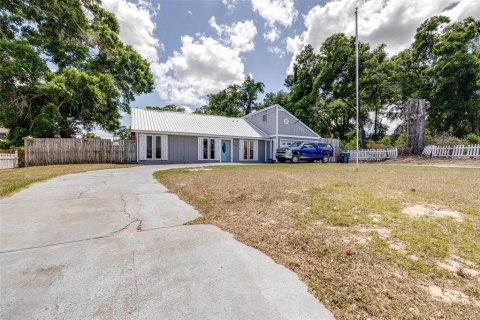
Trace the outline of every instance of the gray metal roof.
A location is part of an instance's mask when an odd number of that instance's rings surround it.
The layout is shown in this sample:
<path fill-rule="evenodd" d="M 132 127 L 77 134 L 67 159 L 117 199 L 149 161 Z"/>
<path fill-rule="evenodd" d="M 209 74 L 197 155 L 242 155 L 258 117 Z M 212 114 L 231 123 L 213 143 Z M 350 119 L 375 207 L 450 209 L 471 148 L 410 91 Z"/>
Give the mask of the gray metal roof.
<path fill-rule="evenodd" d="M 198 135 L 225 137 L 250 138 L 268 139 L 269 137 L 266 133 L 251 124 L 243 118 L 236 118 L 188 113 L 161 111 L 133 108 L 131 116 L 131 130 L 135 132 L 154 132 L 175 134 Z"/>

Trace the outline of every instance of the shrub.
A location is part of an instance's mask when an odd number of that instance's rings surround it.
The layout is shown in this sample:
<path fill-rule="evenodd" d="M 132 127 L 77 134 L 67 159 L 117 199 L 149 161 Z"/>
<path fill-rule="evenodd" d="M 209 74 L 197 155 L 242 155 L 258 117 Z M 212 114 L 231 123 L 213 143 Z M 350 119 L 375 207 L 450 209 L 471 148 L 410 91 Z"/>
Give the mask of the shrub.
<path fill-rule="evenodd" d="M 480 144 L 480 135 L 478 135 L 471 133 L 466 136 L 466 139 L 469 144 Z"/>

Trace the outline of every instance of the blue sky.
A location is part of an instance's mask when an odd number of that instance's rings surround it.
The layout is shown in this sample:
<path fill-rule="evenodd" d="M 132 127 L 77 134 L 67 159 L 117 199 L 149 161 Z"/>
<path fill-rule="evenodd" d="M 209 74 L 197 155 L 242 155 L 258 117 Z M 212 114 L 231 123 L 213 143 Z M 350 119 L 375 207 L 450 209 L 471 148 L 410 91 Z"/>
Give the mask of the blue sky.
<path fill-rule="evenodd" d="M 412 41 L 415 30 L 426 18 L 440 14 L 448 15 L 454 21 L 470 16 L 480 18 L 480 7 L 477 0 L 340 0 L 335 1 L 291 0 L 167 0 L 163 1 L 133 0 L 103 0 L 103 6 L 116 15 L 120 25 L 120 37 L 126 43 L 130 44 L 150 62 L 156 85 L 155 92 L 137 97 L 131 107 L 143 107 L 147 105 L 161 106 L 171 103 L 187 107 L 192 110 L 206 103 L 206 95 L 220 90 L 233 83 L 240 83 L 245 75 L 252 74 L 255 79 L 264 83 L 267 92 L 285 89 L 283 84 L 293 57 L 308 43 L 318 50 L 325 39 L 336 32 L 354 33 L 354 8 L 358 5 L 360 12 L 359 22 L 360 40 L 376 45 L 386 42 L 388 53 L 393 54 L 405 48 Z"/>

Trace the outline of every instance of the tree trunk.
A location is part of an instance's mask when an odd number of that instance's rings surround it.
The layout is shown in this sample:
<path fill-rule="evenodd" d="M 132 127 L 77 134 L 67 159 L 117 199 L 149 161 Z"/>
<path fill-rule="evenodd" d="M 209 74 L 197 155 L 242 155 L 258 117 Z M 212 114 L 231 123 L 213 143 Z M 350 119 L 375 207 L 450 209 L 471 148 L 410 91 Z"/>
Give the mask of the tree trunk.
<path fill-rule="evenodd" d="M 430 108 L 430 103 L 424 99 L 412 99 L 407 102 L 406 107 L 406 112 L 405 117 L 407 124 L 407 141 L 403 153 L 406 154 L 411 154 L 418 155 L 422 153 L 424 146 L 424 139 L 425 119 L 427 114 L 427 110 Z"/>

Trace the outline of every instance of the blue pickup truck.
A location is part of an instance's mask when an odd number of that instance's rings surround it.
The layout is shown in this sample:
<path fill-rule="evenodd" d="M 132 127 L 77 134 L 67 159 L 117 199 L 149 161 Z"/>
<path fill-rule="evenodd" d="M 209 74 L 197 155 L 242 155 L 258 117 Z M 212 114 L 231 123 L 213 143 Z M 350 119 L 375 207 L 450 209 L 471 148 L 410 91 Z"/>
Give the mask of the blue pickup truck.
<path fill-rule="evenodd" d="M 324 163 L 327 163 L 333 155 L 333 149 L 331 145 L 323 143 L 309 142 L 299 142 L 291 145 L 286 148 L 278 148 L 276 152 L 276 157 L 278 162 L 290 161 L 293 163 L 297 163 L 302 160 L 310 162 L 314 162 L 316 160 L 320 160 Z"/>

